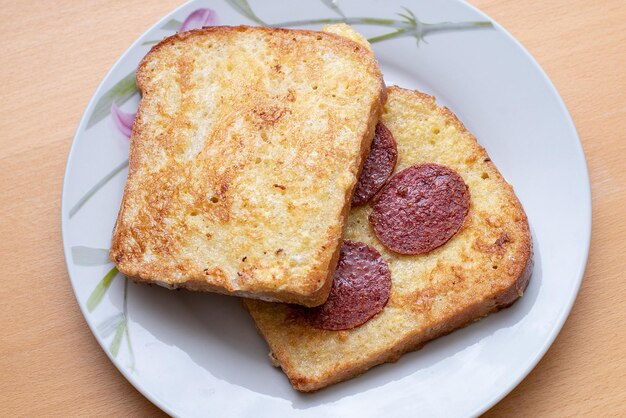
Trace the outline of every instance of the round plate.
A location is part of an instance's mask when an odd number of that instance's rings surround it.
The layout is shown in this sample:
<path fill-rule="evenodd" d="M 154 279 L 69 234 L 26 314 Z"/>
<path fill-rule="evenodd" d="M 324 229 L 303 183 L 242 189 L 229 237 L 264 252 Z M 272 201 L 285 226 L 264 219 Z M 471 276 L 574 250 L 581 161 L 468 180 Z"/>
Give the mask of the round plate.
<path fill-rule="evenodd" d="M 461 23 L 492 20 L 471 6 L 455 0 L 437 1 L 313 0 L 287 4 L 278 0 L 190 1 L 160 21 L 137 40 L 115 64 L 93 96 L 78 127 L 67 163 L 62 200 L 63 242 L 69 274 L 80 308 L 97 340 L 125 377 L 142 393 L 169 414 L 184 416 L 339 416 L 364 416 L 388 414 L 396 416 L 472 416 L 484 412 L 512 390 L 538 362 L 558 334 L 573 304 L 583 276 L 589 246 L 591 226 L 590 188 L 583 151 L 568 112 L 547 76 L 523 47 L 499 25 Z M 361 376 L 310 395 L 294 392 L 284 375 L 267 360 L 268 349 L 236 298 L 135 285 L 117 273 L 106 256 L 126 177 L 129 131 L 139 99 L 134 83 L 134 69 L 155 42 L 181 29 L 205 25 L 276 24 L 307 19 L 298 26 L 320 28 L 310 20 L 344 16 L 367 37 L 374 38 L 373 46 L 388 85 L 416 88 L 437 97 L 439 103 L 448 106 L 477 138 L 516 191 L 528 215 L 534 239 L 535 267 L 527 293 L 512 307 L 433 342 L 421 350 L 403 356 L 398 362 L 377 367 Z M 419 30 L 446 29 L 423 35 L 428 43 L 421 42 Z M 420 22 L 456 22 L 437 26 L 421 26 Z"/>

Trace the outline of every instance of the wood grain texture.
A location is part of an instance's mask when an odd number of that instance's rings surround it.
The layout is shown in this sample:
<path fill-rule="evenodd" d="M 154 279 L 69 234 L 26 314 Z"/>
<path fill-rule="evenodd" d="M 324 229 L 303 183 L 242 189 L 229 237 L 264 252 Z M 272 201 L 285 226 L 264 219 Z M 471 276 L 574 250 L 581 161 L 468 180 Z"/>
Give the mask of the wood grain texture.
<path fill-rule="evenodd" d="M 0 416 L 157 416 L 161 413 L 129 384 L 107 358 L 91 334 L 74 299 L 63 260 L 60 231 L 60 195 L 64 168 L 71 140 L 82 113 L 100 80 L 127 46 L 159 18 L 180 4 L 179 0 L 131 0 L 99 1 L 59 0 L 49 3 L 1 0 L 0 5 L 0 34 L 3 64 L 0 68 L 0 251 L 6 283 L 0 288 L 0 313 L 4 323 L 0 333 Z M 626 170 L 621 160 L 626 153 L 626 29 L 626 6 L 622 0 L 555 0 L 551 1 L 475 0 L 471 1 L 505 27 L 530 50 L 550 76 L 569 108 L 582 140 L 591 174 L 594 211 L 592 247 L 585 279 L 571 315 L 555 343 L 532 373 L 485 416 L 626 416 L 626 304 L 622 303 L 626 289 L 626 224 L 624 217 L 626 202 Z"/>

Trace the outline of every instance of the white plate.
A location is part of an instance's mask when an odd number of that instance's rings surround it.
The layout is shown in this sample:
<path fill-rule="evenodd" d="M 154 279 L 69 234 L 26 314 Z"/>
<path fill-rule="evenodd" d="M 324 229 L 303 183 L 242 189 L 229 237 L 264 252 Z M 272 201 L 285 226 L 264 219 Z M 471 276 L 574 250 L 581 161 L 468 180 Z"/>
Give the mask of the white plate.
<path fill-rule="evenodd" d="M 195 1 L 181 6 L 140 37 L 112 68 L 94 95 L 78 127 L 68 160 L 62 199 L 63 240 L 69 274 L 79 304 L 94 335 L 120 371 L 138 390 L 169 414 L 184 416 L 375 416 L 470 416 L 482 413 L 511 391 L 538 362 L 558 333 L 571 308 L 583 276 L 589 245 L 591 225 L 591 205 L 589 183 L 583 152 L 574 127 L 563 102 L 542 69 L 512 36 L 495 23 L 493 28 L 431 34 L 418 48 L 414 37 L 400 37 L 373 44 L 387 83 L 416 88 L 436 96 L 439 102 L 451 108 L 479 140 L 516 191 L 528 214 L 535 245 L 535 271 L 525 296 L 511 308 L 427 345 L 424 349 L 404 356 L 396 363 L 379 366 L 359 377 L 313 394 L 296 394 L 283 374 L 269 365 L 265 343 L 255 332 L 254 325 L 235 298 L 187 292 L 176 292 L 129 283 L 120 275 L 103 279 L 113 266 L 105 258 L 125 182 L 128 147 L 124 115 L 114 120 L 106 94 L 121 80 L 127 80 L 111 93 L 125 113 L 135 111 L 139 98 L 133 91 L 132 73 L 153 42 L 173 33 L 195 9 L 211 8 L 194 14 L 188 24 L 255 24 L 245 1 Z M 426 22 L 491 20 L 473 7 L 456 0 L 412 1 L 340 0 L 340 11 L 332 1 L 317 0 L 292 2 L 251 0 L 252 11 L 269 23 L 318 18 L 361 17 L 400 19 L 405 6 Z M 369 37 L 388 33 L 394 29 L 375 25 L 354 25 Z"/>

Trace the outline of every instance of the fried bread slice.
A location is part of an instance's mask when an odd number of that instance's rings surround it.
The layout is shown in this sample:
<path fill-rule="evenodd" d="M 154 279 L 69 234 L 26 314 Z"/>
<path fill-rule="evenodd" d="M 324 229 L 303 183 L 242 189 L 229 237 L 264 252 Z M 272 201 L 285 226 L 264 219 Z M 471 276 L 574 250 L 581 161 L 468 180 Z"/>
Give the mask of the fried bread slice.
<path fill-rule="evenodd" d="M 353 191 L 386 97 L 381 73 L 369 47 L 332 33 L 242 26 L 238 27 L 211 27 L 175 34 L 154 47 L 141 62 L 136 77 L 142 97 L 131 138 L 129 173 L 112 241 L 110 256 L 120 271 L 138 282 L 156 283 L 168 287 L 223 293 L 314 306 L 323 303 L 328 294 Z"/>
<path fill-rule="evenodd" d="M 424 343 L 468 324 L 509 305 L 521 296 L 529 280 L 532 267 L 532 248 L 529 227 L 525 213 L 511 186 L 506 182 L 485 151 L 450 110 L 435 104 L 435 99 L 420 92 L 391 87 L 381 120 L 394 136 L 398 149 L 396 173 L 416 164 L 433 163 L 448 167 L 458 173 L 468 187 L 470 195 L 469 211 L 460 230 L 445 244 L 423 255 L 401 255 L 388 250 L 377 238 L 368 220 L 373 204 L 352 208 L 344 239 L 368 244 L 380 252 L 391 272 L 391 293 L 386 306 L 374 317 L 360 326 L 348 330 L 332 331 L 315 328 L 296 314 L 298 308 L 285 304 L 276 304 L 245 300 L 244 304 L 269 346 L 273 363 L 282 368 L 295 388 L 300 391 L 313 391 L 360 374 L 376 365 L 397 360 L 401 354 L 420 348 Z"/>

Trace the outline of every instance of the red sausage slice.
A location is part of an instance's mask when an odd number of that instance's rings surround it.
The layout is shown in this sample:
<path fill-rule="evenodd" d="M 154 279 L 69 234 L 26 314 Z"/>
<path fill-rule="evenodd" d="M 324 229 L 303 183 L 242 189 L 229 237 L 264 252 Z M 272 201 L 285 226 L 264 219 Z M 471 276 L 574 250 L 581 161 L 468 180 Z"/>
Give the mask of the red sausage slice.
<path fill-rule="evenodd" d="M 305 319 L 315 328 L 327 330 L 344 330 L 354 328 L 366 322 L 383 309 L 388 300 L 391 287 L 391 276 L 387 264 L 377 250 L 361 242 L 345 241 L 340 250 L 340 255 L 329 297 L 323 305 L 312 308 L 301 308 Z"/>
<path fill-rule="evenodd" d="M 468 188 L 459 174 L 447 167 L 435 164 L 423 164 L 410 167 L 396 174 L 379 193 L 369 219 L 376 235 L 383 245 L 394 252 L 402 254 L 425 254 L 446 243 L 461 227 L 468 212 L 470 195 Z"/>
<path fill-rule="evenodd" d="M 358 206 L 363 205 L 369 201 L 383 185 L 392 173 L 395 167 L 397 160 L 397 147 L 396 142 L 391 132 L 384 124 L 378 123 L 376 127 L 374 139 L 373 139 L 369 154 L 365 162 L 354 193 L 352 199 L 352 206 Z"/>

